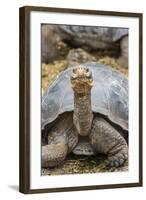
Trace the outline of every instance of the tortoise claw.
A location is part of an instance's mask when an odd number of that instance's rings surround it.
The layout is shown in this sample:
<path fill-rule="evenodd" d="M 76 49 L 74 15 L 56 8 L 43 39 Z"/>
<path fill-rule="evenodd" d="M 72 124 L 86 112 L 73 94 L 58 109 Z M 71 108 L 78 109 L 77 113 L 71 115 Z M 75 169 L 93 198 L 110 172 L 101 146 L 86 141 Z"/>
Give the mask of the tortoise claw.
<path fill-rule="evenodd" d="M 112 167 L 118 167 L 122 166 L 127 159 L 128 157 L 128 155 L 117 154 L 117 155 L 112 156 L 108 157 L 108 161 L 106 162 L 107 164 L 107 166 Z"/>

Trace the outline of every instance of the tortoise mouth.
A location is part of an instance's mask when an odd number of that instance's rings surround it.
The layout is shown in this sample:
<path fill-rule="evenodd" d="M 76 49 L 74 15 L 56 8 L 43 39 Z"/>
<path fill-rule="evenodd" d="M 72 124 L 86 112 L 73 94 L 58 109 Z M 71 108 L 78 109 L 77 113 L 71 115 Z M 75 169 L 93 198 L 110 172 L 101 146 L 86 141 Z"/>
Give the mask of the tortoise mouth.
<path fill-rule="evenodd" d="M 73 69 L 71 77 L 73 79 L 80 78 L 84 79 L 82 78 L 88 78 L 88 79 L 92 78 L 92 73 L 88 70 L 90 69 L 82 66 L 78 66 L 74 68 Z"/>
<path fill-rule="evenodd" d="M 78 80 L 78 81 L 83 83 L 93 80 L 92 78 L 92 74 L 90 70 L 89 72 L 89 68 L 86 68 L 82 66 L 80 66 L 73 68 L 73 70 L 71 76 L 71 81 L 73 81 Z"/>

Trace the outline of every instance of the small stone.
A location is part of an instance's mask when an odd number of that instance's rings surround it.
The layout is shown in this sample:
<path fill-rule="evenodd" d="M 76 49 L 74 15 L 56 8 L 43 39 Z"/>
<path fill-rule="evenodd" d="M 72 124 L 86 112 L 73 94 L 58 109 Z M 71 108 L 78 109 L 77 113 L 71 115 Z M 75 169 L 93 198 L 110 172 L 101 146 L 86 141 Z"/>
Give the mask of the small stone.
<path fill-rule="evenodd" d="M 69 66 L 74 66 L 78 65 L 82 63 L 82 64 L 91 61 L 89 62 L 94 61 L 96 61 L 96 58 L 90 54 L 88 53 L 84 50 L 80 48 L 76 49 L 73 49 L 69 51 L 67 58 L 67 60 L 69 64 Z"/>

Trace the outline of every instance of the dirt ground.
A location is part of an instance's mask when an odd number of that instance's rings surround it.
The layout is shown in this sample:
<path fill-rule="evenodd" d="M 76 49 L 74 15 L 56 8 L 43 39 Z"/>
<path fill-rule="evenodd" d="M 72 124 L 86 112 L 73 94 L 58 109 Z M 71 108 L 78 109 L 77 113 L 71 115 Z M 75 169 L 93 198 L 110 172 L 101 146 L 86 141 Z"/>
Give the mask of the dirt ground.
<path fill-rule="evenodd" d="M 42 171 L 42 175 L 56 175 L 71 174 L 75 174 L 92 173 L 111 172 L 123 172 L 128 170 L 128 162 L 125 163 L 124 166 L 118 168 L 112 167 L 107 167 L 106 164 L 106 159 L 105 155 L 87 156 L 85 156 L 70 154 L 62 164 L 54 168 L 46 168 L 48 169 L 43 168 Z"/>

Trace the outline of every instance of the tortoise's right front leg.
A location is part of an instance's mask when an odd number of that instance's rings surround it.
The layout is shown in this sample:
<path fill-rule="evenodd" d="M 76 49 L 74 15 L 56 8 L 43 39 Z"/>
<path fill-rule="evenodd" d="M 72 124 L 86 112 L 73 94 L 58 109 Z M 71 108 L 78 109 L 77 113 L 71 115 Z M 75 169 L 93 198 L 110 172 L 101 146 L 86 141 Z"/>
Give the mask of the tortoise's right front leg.
<path fill-rule="evenodd" d="M 108 165 L 117 167 L 123 165 L 123 164 L 128 158 L 128 146 L 125 140 L 118 131 L 111 126 L 108 122 L 101 118 L 96 117 L 93 121 L 92 127 L 90 135 L 90 140 L 93 147 L 97 153 L 102 153 L 107 154 L 108 158 Z"/>

